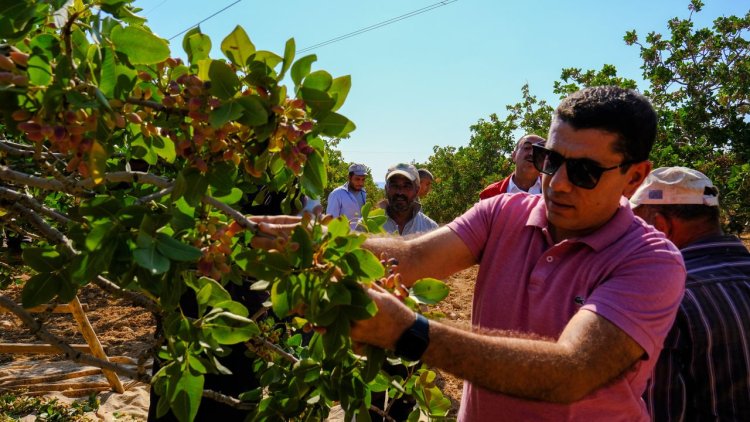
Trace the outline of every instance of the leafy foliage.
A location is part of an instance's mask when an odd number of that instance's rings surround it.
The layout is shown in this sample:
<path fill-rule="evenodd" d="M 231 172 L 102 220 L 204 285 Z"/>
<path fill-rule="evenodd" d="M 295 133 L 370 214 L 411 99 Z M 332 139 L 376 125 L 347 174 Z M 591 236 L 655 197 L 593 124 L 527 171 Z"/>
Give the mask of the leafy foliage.
<path fill-rule="evenodd" d="M 301 208 L 301 195 L 321 197 L 330 181 L 329 141 L 347 136 L 356 126 L 338 111 L 348 95 L 351 78 L 313 69 L 314 54 L 295 60 L 295 40 L 286 41 L 283 56 L 256 48 L 243 28 L 236 27 L 219 43 L 223 59 L 210 58 L 212 39 L 194 27 L 181 42 L 189 63 L 173 58 L 167 42 L 150 31 L 129 0 L 0 2 L 0 121 L 4 130 L 0 139 L 0 208 L 6 229 L 34 233 L 33 244 L 23 250 L 23 262 L 33 274 L 23 287 L 22 302 L 27 307 L 52 301 L 69 302 L 81 287 L 91 282 L 131 294 L 157 311 L 163 330 L 157 353 L 163 364 L 153 378 L 153 388 L 160 396 L 156 412 L 161 416 L 170 410 L 182 421 L 196 419 L 208 374 L 228 374 L 221 361 L 235 344 L 244 346 L 260 387 L 223 400 L 247 411 L 250 420 L 324 419 L 333 403 L 340 402 L 349 418 L 367 419 L 371 391 L 416 395 L 423 414 L 444 416 L 447 401 L 434 386 L 434 372 L 414 367 L 408 379 L 392 380 L 379 370 L 387 353 L 371 349 L 366 358 L 352 352 L 349 328 L 351 321 L 371 317 L 376 309 L 363 288 L 378 279 L 387 280 L 383 260 L 360 248 L 365 236 L 351 233 L 343 221 L 307 217 L 288 240 L 269 252 L 249 248 L 258 227 L 240 212 L 266 203 L 269 197 L 282 197 L 281 210 L 290 214 Z M 406 302 L 416 309 L 419 303 L 433 303 L 444 297 L 445 287 L 437 280 L 425 280 Z M 268 306 L 251 310 L 229 291 L 268 291 Z M 195 298 L 197 310 L 185 309 L 184 297 Z M 367 227 L 378 229 L 378 212 L 373 212 Z M 293 90 L 280 83 L 289 73 Z"/>
<path fill-rule="evenodd" d="M 515 147 L 519 131 L 528 134 L 536 134 L 545 138 L 549 125 L 552 109 L 544 100 L 539 100 L 530 93 L 528 85 L 523 85 L 522 90 L 522 101 L 506 107 L 508 115 L 502 120 L 495 114 L 489 115 L 489 121 L 481 119 L 471 127 L 471 138 L 467 146 L 457 148 L 450 146 L 433 148 L 433 155 L 429 157 L 428 163 L 417 165 L 428 168 L 440 182 L 433 184 L 433 191 L 423 199 L 424 208 L 427 215 L 439 222 L 448 222 L 462 213 L 478 201 L 480 191 L 487 185 L 503 178 L 512 172 L 513 166 L 510 156 Z"/>

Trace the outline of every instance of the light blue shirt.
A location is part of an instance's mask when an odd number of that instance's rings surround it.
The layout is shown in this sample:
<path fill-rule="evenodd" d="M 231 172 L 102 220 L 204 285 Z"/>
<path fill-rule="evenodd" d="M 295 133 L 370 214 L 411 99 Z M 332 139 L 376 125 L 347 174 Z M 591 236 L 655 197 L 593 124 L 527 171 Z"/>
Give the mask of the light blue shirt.
<path fill-rule="evenodd" d="M 350 190 L 348 182 L 335 189 L 329 194 L 327 204 L 326 213 L 334 217 L 338 217 L 345 214 L 349 220 L 352 230 L 356 227 L 358 221 L 361 217 L 361 209 L 366 200 L 366 192 L 363 188 L 360 192 Z"/>
<path fill-rule="evenodd" d="M 404 226 L 403 232 L 400 235 L 403 236 L 420 233 L 428 232 L 438 228 L 438 224 L 422 212 L 421 211 L 421 205 L 416 204 L 415 212 L 413 216 Z M 399 229 L 396 221 L 389 217 L 383 227 L 384 231 L 391 234 L 399 235 Z"/>

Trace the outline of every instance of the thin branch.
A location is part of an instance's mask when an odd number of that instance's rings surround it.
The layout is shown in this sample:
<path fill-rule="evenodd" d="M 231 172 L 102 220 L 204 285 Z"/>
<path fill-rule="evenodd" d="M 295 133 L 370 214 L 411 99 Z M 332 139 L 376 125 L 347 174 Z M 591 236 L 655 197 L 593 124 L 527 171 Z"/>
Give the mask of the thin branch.
<path fill-rule="evenodd" d="M 68 218 L 58 213 L 54 210 L 44 206 L 38 202 L 35 198 L 0 186 L 0 199 L 8 200 L 9 201 L 22 203 L 31 209 L 37 212 L 47 216 L 63 224 L 67 224 L 72 221 Z"/>
<path fill-rule="evenodd" d="M 12 156 L 25 157 L 32 157 L 36 155 L 36 151 L 31 146 L 19 144 L 11 142 L 6 139 L 0 139 L 0 151 Z M 64 157 L 64 154 L 58 153 L 53 153 L 41 152 L 41 158 L 60 158 Z"/>
<path fill-rule="evenodd" d="M 240 410 L 252 410 L 255 406 L 250 403 L 245 403 L 236 398 L 219 393 L 215 391 L 206 389 L 207 390 L 203 390 L 202 396 L 230 406 L 236 408 Z"/>
<path fill-rule="evenodd" d="M 174 190 L 174 186 L 170 186 L 154 193 L 145 196 L 140 198 L 135 202 L 140 205 L 141 205 L 151 201 L 151 200 L 155 200 L 170 194 Z"/>
<path fill-rule="evenodd" d="M 10 208 L 15 211 L 24 216 L 30 224 L 34 226 L 45 238 L 51 241 L 55 244 L 61 244 L 74 254 L 78 253 L 73 247 L 72 242 L 62 233 L 48 224 L 34 211 L 21 204 L 20 202 L 15 202 Z"/>
<path fill-rule="evenodd" d="M 159 307 L 158 303 L 142 294 L 122 289 L 110 280 L 108 280 L 102 276 L 98 276 L 91 281 L 103 290 L 117 297 L 123 298 L 155 314 L 161 314 L 161 310 Z"/>

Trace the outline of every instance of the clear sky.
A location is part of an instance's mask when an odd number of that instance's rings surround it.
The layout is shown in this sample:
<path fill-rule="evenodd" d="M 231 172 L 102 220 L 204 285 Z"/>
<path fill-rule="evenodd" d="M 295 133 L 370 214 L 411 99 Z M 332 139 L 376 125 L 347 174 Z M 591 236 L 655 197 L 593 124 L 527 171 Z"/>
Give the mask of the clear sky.
<path fill-rule="evenodd" d="M 375 181 L 382 181 L 389 165 L 399 162 L 426 161 L 435 146 L 460 146 L 468 144 L 471 125 L 493 113 L 505 116 L 505 105 L 520 101 L 522 84 L 529 83 L 531 92 L 555 107 L 559 100 L 552 92 L 553 82 L 559 79 L 562 68 L 600 69 L 604 64 L 615 64 L 619 75 L 637 80 L 642 87 L 639 48 L 625 45 L 623 38 L 626 31 L 636 29 L 642 40 L 650 30 L 668 34 L 666 23 L 672 17 L 688 17 L 688 0 L 525 0 L 512 2 L 497 0 L 447 0 L 445 5 L 400 21 L 297 55 L 316 54 L 318 59 L 313 68 L 326 70 L 334 76 L 352 75 L 352 89 L 341 111 L 358 126 L 350 138 L 339 145 L 346 160 L 364 163 L 370 167 Z M 437 0 L 242 0 L 202 24 L 200 29 L 213 40 L 212 58 L 222 57 L 219 46 L 223 38 L 238 24 L 244 28 L 257 48 L 282 54 L 286 40 L 293 37 L 299 50 L 436 4 Z M 154 32 L 165 38 L 170 38 L 232 3 L 236 0 L 137 0 Z M 709 26 L 717 16 L 744 15 L 750 8 L 750 0 L 705 0 L 704 10 L 694 17 L 698 26 Z M 171 41 L 173 55 L 185 57 L 181 47 L 182 35 Z"/>

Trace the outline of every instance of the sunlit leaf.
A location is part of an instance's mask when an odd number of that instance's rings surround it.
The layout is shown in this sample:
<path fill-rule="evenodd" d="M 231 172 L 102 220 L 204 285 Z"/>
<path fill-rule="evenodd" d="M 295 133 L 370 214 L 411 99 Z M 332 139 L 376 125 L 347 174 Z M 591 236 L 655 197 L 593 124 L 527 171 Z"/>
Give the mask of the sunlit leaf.
<path fill-rule="evenodd" d="M 111 33 L 111 39 L 116 51 L 124 54 L 132 64 L 154 64 L 163 61 L 169 57 L 170 52 L 167 41 L 137 26 L 115 26 Z"/>
<path fill-rule="evenodd" d="M 410 295 L 414 296 L 419 302 L 427 304 L 436 304 L 445 298 L 449 293 L 449 288 L 445 282 L 432 278 L 423 278 L 414 283 L 410 290 Z"/>
<path fill-rule="evenodd" d="M 244 29 L 238 25 L 230 34 L 225 37 L 221 44 L 221 50 L 231 62 L 239 66 L 246 66 L 248 59 L 255 51 L 255 47 Z"/>
<path fill-rule="evenodd" d="M 106 172 L 106 165 L 107 155 L 105 150 L 99 142 L 95 140 L 92 144 L 89 153 L 89 168 L 93 182 L 97 185 L 102 183 L 104 180 L 104 176 Z"/>

